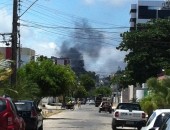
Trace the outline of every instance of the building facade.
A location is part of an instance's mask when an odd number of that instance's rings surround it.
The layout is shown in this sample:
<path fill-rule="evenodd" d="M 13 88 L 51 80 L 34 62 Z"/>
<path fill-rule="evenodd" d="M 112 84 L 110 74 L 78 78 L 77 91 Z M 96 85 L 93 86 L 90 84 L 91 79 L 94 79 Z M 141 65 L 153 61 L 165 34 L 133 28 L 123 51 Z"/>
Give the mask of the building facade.
<path fill-rule="evenodd" d="M 52 56 L 51 58 L 55 64 L 62 65 L 70 65 L 70 59 L 68 58 L 60 58 L 54 57 Z"/>
<path fill-rule="evenodd" d="M 170 17 L 170 0 L 162 0 L 158 1 L 154 0 L 138 0 L 138 3 L 137 4 L 133 4 L 131 5 L 130 16 L 131 14 L 130 23 L 130 30 L 134 30 L 138 28 L 140 23 L 145 23 L 152 19 L 156 19 L 159 18 L 164 19 Z"/>
<path fill-rule="evenodd" d="M 21 48 L 20 51 L 20 59 L 19 57 L 19 53 L 17 53 L 17 60 L 18 62 L 17 67 L 24 65 L 34 59 L 35 55 L 35 50 L 33 50 L 29 48 Z M 11 47 L 0 47 L 0 52 L 4 57 L 6 59 L 11 59 L 12 55 L 12 51 Z"/>

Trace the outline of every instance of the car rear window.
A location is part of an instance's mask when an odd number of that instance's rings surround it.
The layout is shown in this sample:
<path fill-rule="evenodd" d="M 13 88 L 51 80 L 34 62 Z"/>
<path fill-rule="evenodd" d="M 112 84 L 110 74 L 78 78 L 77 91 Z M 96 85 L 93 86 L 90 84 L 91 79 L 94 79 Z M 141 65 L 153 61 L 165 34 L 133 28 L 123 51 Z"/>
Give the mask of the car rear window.
<path fill-rule="evenodd" d="M 0 100 L 0 112 L 4 111 L 6 108 L 6 101 L 1 99 Z"/>
<path fill-rule="evenodd" d="M 109 106 L 112 105 L 108 102 L 102 102 L 102 106 Z"/>
<path fill-rule="evenodd" d="M 15 104 L 17 108 L 18 111 L 30 111 L 32 108 L 32 103 L 30 102 L 15 102 Z"/>
<path fill-rule="evenodd" d="M 134 110 L 141 110 L 141 108 L 139 104 L 134 104 L 126 103 L 122 103 L 118 105 L 117 108 L 117 109 L 121 109 Z"/>

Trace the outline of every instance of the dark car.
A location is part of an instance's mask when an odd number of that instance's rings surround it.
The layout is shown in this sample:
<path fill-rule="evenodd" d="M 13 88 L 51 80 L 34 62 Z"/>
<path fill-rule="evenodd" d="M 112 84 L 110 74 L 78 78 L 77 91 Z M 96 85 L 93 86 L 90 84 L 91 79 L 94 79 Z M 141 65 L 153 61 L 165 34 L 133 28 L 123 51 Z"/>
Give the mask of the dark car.
<path fill-rule="evenodd" d="M 19 114 L 24 120 L 26 124 L 26 130 L 43 130 L 43 117 L 41 113 L 42 110 L 38 108 L 36 103 L 34 101 L 26 100 L 22 100 L 15 102 L 15 104 L 17 108 Z"/>
<path fill-rule="evenodd" d="M 11 101 L 13 100 L 7 99 L 9 98 L 0 97 L 0 130 L 25 130 L 25 123 L 23 119 L 23 118 L 18 115 L 17 110 L 15 104 Z"/>
<path fill-rule="evenodd" d="M 102 104 L 99 105 L 99 114 L 102 110 L 103 111 L 111 113 L 112 111 L 111 103 L 108 101 L 104 101 L 100 103 Z"/>
<path fill-rule="evenodd" d="M 95 107 L 97 107 L 101 104 L 102 100 L 102 95 L 99 94 L 95 99 Z"/>

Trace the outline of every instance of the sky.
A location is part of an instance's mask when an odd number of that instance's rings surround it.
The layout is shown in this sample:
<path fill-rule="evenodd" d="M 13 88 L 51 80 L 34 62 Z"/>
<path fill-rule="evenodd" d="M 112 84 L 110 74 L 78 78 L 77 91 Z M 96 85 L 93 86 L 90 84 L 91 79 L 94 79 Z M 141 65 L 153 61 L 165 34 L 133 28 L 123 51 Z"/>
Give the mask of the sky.
<path fill-rule="evenodd" d="M 30 48 L 36 51 L 36 55 L 43 55 L 49 57 L 53 56 L 58 57 L 62 57 L 61 53 L 64 43 L 66 48 L 78 46 L 82 48 L 80 50 L 84 60 L 86 71 L 94 71 L 99 74 L 104 75 L 115 73 L 118 69 L 118 67 L 124 68 L 126 64 L 124 62 L 124 58 L 127 52 L 121 52 L 115 48 L 121 43 L 120 34 L 124 32 L 129 30 L 130 22 L 129 24 L 130 16 L 130 12 L 131 4 L 135 4 L 139 0 L 37 0 L 22 0 L 20 10 L 17 15 L 21 16 L 20 18 L 20 24 L 21 46 Z M 103 38 L 102 44 L 94 45 L 88 40 L 84 43 L 78 44 L 74 41 L 73 35 L 75 31 L 75 23 L 80 23 L 81 25 L 82 21 L 86 21 L 89 28 L 91 28 L 97 34 L 102 34 Z M 10 33 L 12 29 L 12 20 L 13 0 L 0 0 L 0 33 Z M 0 42 L 0 46 L 5 46 L 5 44 Z M 0 36 L 0 41 L 2 41 L 2 36 Z M 6 40 L 10 39 L 6 35 Z"/>

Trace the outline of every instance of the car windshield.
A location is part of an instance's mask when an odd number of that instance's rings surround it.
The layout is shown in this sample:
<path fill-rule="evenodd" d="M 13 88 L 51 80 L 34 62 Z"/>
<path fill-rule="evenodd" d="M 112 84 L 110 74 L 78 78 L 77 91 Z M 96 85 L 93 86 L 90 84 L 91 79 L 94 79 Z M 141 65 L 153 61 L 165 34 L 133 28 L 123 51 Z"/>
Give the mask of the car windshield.
<path fill-rule="evenodd" d="M 148 120 L 146 124 L 146 126 L 150 125 L 150 124 L 156 116 L 156 112 L 153 112 L 149 119 Z"/>
<path fill-rule="evenodd" d="M 109 106 L 112 105 L 108 102 L 104 102 L 103 101 L 102 106 Z"/>
<path fill-rule="evenodd" d="M 30 102 L 15 102 L 15 104 L 17 108 L 18 111 L 30 111 L 32 108 L 32 103 Z"/>
<path fill-rule="evenodd" d="M 169 130 L 170 126 L 170 118 L 169 118 L 163 123 L 164 124 L 160 126 L 159 130 Z"/>
<path fill-rule="evenodd" d="M 0 112 L 4 111 L 6 108 L 6 104 L 5 100 L 0 99 Z"/>
<path fill-rule="evenodd" d="M 166 120 L 167 120 L 170 115 L 170 113 L 163 113 L 159 115 L 156 119 L 155 124 L 154 122 L 154 127 L 160 127 L 162 123 Z"/>

